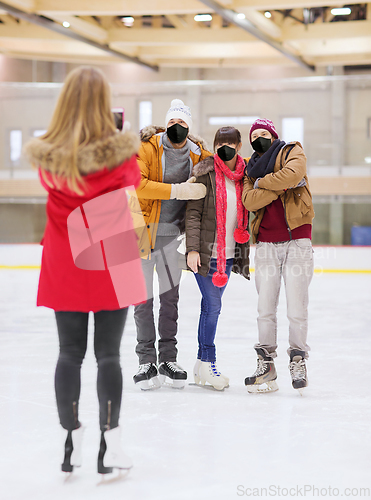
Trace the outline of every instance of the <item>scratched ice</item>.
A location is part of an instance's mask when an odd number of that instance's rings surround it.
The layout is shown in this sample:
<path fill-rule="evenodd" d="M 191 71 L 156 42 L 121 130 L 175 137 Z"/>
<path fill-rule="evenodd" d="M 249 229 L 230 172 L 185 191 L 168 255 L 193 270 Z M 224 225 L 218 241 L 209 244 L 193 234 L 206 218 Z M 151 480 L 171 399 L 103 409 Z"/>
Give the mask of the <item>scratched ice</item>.
<path fill-rule="evenodd" d="M 0 467 L 0 500 L 72 500 L 109 498 L 113 500 L 226 500 L 251 496 L 300 498 L 300 491 L 308 497 L 316 497 L 314 487 L 323 497 L 331 491 L 345 496 L 345 488 L 353 489 L 353 495 L 363 487 L 371 488 L 370 411 L 371 274 L 316 274 L 310 287 L 310 327 L 309 340 L 312 350 L 308 364 L 309 385 L 303 398 L 291 388 L 286 351 L 287 345 L 287 327 L 284 293 L 278 307 L 279 329 L 279 349 L 277 363 L 279 391 L 272 394 L 248 395 L 243 383 L 245 376 L 254 372 L 256 361 L 252 347 L 256 339 L 256 293 L 253 278 L 250 282 L 233 275 L 225 294 L 217 336 L 217 356 L 219 369 L 230 377 L 230 388 L 218 393 L 188 385 L 181 391 L 165 388 L 152 392 L 139 392 L 131 379 L 136 369 L 134 312 L 130 310 L 122 347 L 122 363 L 124 374 L 124 392 L 121 420 L 124 448 L 134 461 L 134 467 L 125 480 L 97 487 L 96 458 L 98 446 L 98 408 L 95 386 L 96 369 L 91 339 L 82 372 L 81 420 L 87 426 L 83 451 L 83 464 L 66 483 L 60 469 L 62 447 L 53 389 L 53 373 L 58 351 L 56 329 L 52 310 L 35 307 L 38 269 L 0 269 L 0 418 L 1 440 Z M 192 370 L 195 359 L 200 296 L 193 275 L 185 273 L 181 284 L 178 344 L 179 352 L 178 361 L 188 372 L 188 381 L 192 382 Z M 33 245 L 0 245 L 0 265 L 27 265 L 40 263 L 40 247 Z M 344 248 L 327 257 L 332 267 L 370 268 L 371 249 Z M 325 249 L 316 249 L 319 263 Z"/>

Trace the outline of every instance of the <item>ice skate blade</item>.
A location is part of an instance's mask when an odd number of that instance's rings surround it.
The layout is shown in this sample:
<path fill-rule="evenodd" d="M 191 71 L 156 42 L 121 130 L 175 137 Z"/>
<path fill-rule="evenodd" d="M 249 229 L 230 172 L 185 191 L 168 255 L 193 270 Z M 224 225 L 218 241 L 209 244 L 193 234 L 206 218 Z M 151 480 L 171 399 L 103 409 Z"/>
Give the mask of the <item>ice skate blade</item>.
<path fill-rule="evenodd" d="M 304 396 L 305 391 L 306 387 L 301 387 L 303 388 L 297 388 L 296 391 L 299 392 L 300 396 Z"/>
<path fill-rule="evenodd" d="M 213 386 L 212 385 L 199 383 L 200 384 L 193 383 L 189 383 L 190 386 L 195 386 L 208 390 L 214 391 L 223 392 L 226 387 L 230 387 L 228 386 L 224 386 L 220 388 L 217 388 Z"/>
<path fill-rule="evenodd" d="M 104 485 L 106 485 L 123 480 L 127 477 L 130 471 L 130 469 L 118 469 L 118 473 L 117 474 L 113 473 L 107 474 L 101 474 L 101 478 L 100 482 L 98 482 L 97 486 Z"/>
<path fill-rule="evenodd" d="M 141 390 L 145 391 L 159 389 L 161 386 L 161 384 L 157 376 L 156 376 L 154 377 L 153 377 L 149 380 L 144 380 L 136 383 L 135 385 L 137 385 Z"/>
<path fill-rule="evenodd" d="M 184 389 L 185 385 L 185 379 L 171 379 L 171 378 L 164 375 L 160 374 L 158 378 L 162 386 L 174 388 L 172 389 Z"/>
<path fill-rule="evenodd" d="M 276 382 L 277 381 L 269 381 L 261 384 L 247 385 L 247 391 L 252 394 L 265 393 L 274 392 L 278 390 L 279 390 L 279 388 Z"/>

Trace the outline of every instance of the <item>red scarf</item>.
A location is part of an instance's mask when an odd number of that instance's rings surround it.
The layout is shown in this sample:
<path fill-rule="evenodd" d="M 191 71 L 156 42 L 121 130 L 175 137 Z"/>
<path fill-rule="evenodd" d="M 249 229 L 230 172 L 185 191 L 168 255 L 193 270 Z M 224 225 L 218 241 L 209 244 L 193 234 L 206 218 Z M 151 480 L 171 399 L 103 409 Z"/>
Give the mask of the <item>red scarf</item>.
<path fill-rule="evenodd" d="M 225 272 L 226 264 L 226 223 L 227 201 L 227 195 L 224 175 L 235 181 L 237 209 L 237 221 L 238 225 L 234 232 L 234 238 L 237 243 L 245 243 L 249 240 L 250 236 L 246 229 L 248 222 L 248 212 L 243 205 L 241 199 L 243 187 L 243 179 L 245 167 L 245 163 L 242 157 L 238 154 L 235 170 L 231 171 L 227 165 L 215 153 L 214 158 L 214 163 L 216 183 L 216 211 L 217 233 L 217 271 L 213 275 L 212 281 L 215 286 L 222 287 L 226 285 L 228 278 Z"/>

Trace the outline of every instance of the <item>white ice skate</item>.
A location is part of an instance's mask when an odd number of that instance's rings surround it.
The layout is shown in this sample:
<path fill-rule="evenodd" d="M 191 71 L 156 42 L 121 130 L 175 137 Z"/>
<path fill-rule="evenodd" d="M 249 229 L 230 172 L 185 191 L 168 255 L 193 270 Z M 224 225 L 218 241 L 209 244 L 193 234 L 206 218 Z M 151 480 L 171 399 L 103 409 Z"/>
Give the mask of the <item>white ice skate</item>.
<path fill-rule="evenodd" d="M 212 386 L 215 389 L 220 391 L 227 387 L 228 387 L 227 377 L 224 377 L 218 370 L 215 362 L 201 362 L 199 371 L 200 385 L 205 386 L 206 382 Z"/>
<path fill-rule="evenodd" d="M 81 425 L 78 429 L 76 429 L 67 432 L 67 438 L 64 430 L 63 434 L 64 446 L 64 457 L 63 462 L 61 467 L 63 472 L 72 473 L 74 467 L 80 467 L 82 463 L 82 444 L 83 434 L 86 428 Z"/>
<path fill-rule="evenodd" d="M 201 363 L 202 363 L 200 359 L 197 359 L 193 370 L 194 380 L 196 385 L 201 385 L 201 381 L 200 374 Z M 221 373 L 219 372 L 218 372 L 220 376 L 224 379 L 226 384 L 225 387 L 229 387 L 229 378 Z"/>
<path fill-rule="evenodd" d="M 107 468 L 130 469 L 133 465 L 132 461 L 123 451 L 121 447 L 121 430 L 120 426 L 116 427 L 116 428 L 108 430 L 104 432 L 104 437 L 107 447 L 103 457 L 103 466 Z"/>
<path fill-rule="evenodd" d="M 78 429 L 73 430 L 71 434 L 73 447 L 73 452 L 72 450 L 70 461 L 72 466 L 80 467 L 82 462 L 82 444 L 83 434 L 86 428 L 81 425 Z"/>

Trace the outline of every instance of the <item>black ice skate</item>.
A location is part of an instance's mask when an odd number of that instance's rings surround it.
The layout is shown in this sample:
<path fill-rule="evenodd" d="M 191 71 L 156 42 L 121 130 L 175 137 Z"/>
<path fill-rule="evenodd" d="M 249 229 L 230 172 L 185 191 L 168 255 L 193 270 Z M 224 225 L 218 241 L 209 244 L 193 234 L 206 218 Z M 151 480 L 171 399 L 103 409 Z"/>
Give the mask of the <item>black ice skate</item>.
<path fill-rule="evenodd" d="M 256 393 L 273 392 L 278 390 L 278 386 L 276 382 L 277 375 L 273 359 L 267 352 L 264 348 L 255 348 L 258 356 L 257 363 L 257 368 L 253 376 L 245 378 L 245 384 L 249 393 Z"/>
<path fill-rule="evenodd" d="M 159 377 L 160 383 L 164 385 L 168 385 L 174 388 L 180 389 L 184 388 L 185 384 L 185 380 L 187 379 L 187 372 L 182 368 L 175 362 L 162 362 L 159 366 Z"/>
<path fill-rule="evenodd" d="M 307 374 L 305 359 L 305 351 L 298 350 L 294 350 L 290 352 L 290 361 L 289 368 L 292 380 L 292 384 L 293 388 L 298 390 L 302 396 L 302 390 L 308 385 Z"/>
<path fill-rule="evenodd" d="M 158 375 L 157 366 L 153 363 L 147 363 L 139 365 L 139 369 L 137 373 L 133 378 L 135 384 L 139 386 L 143 390 L 147 390 L 160 388 L 161 384 L 157 376 Z"/>

